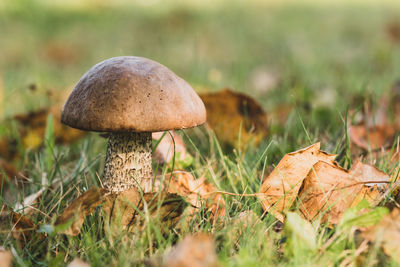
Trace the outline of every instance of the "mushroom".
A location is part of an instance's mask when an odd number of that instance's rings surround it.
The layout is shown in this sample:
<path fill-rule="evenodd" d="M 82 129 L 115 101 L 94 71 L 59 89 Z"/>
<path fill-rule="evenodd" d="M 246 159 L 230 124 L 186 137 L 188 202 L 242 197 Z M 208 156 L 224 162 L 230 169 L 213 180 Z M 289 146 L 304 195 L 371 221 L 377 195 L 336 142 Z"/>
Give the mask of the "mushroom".
<path fill-rule="evenodd" d="M 182 129 L 202 125 L 206 119 L 206 112 L 203 102 L 188 83 L 161 64 L 146 58 L 130 56 L 122 56 L 108 59 L 97 64 L 84 74 L 75 87 L 63 107 L 61 117 L 61 122 L 74 128 L 84 130 L 110 133 L 106 156 L 103 181 L 104 187 L 113 193 L 140 186 L 146 193 L 151 190 L 153 177 L 152 166 L 152 132 Z"/>

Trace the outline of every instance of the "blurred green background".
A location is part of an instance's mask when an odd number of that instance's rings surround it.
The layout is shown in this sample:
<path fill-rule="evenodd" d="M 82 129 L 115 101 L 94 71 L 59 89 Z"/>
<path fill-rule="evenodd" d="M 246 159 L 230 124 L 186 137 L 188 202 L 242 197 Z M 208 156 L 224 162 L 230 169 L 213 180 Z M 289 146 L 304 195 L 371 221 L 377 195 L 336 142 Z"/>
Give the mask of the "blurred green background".
<path fill-rule="evenodd" d="M 400 1 L 389 1 L 273 1 L 175 0 L 110 1 L 105 0 L 65 1 L 1 0 L 0 5 L 0 79 L 2 85 L 2 118 L 50 105 L 49 94 L 68 93 L 86 70 L 96 63 L 110 57 L 124 55 L 133 55 L 147 57 L 163 63 L 189 82 L 199 91 L 210 91 L 228 87 L 247 93 L 258 98 L 267 111 L 286 103 L 300 102 L 312 107 L 329 106 L 334 112 L 344 110 L 351 98 L 346 96 L 364 93 L 379 95 L 390 87 L 400 76 Z"/>

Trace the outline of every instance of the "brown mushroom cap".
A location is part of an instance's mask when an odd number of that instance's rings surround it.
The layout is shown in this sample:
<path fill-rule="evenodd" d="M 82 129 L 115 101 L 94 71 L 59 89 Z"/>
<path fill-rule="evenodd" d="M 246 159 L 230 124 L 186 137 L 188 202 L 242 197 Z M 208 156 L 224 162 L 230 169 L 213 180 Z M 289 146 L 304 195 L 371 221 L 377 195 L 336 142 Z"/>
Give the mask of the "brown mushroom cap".
<path fill-rule="evenodd" d="M 145 58 L 129 56 L 122 56 L 105 60 L 95 65 L 81 78 L 64 105 L 61 116 L 61 121 L 71 127 L 83 130 L 111 132 L 125 132 L 129 131 L 140 132 L 152 132 L 193 127 L 203 124 L 206 119 L 206 112 L 203 102 L 188 83 L 179 77 L 166 67 L 154 61 Z"/>

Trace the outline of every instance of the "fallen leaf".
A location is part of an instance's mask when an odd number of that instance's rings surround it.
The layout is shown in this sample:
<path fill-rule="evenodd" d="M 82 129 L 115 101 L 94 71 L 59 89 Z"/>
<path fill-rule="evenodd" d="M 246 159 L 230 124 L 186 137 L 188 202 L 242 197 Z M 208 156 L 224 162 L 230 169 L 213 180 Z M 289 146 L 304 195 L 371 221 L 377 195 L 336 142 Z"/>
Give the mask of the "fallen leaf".
<path fill-rule="evenodd" d="M 398 21 L 390 21 L 386 26 L 386 33 L 391 42 L 395 44 L 400 44 L 400 25 Z"/>
<path fill-rule="evenodd" d="M 63 212 L 57 219 L 55 223 L 56 226 L 63 225 L 71 223 L 70 227 L 60 232 L 68 235 L 75 236 L 79 234 L 82 225 L 86 216 L 92 213 L 96 207 L 100 205 L 103 202 L 106 195 L 106 190 L 99 188 L 91 188 L 72 202 Z"/>
<path fill-rule="evenodd" d="M 219 266 L 218 259 L 217 255 L 215 251 L 215 247 L 212 236 L 206 234 L 200 233 L 201 234 L 188 235 L 167 253 L 162 257 L 161 264 L 156 264 L 152 266 L 173 267 L 215 267 Z"/>
<path fill-rule="evenodd" d="M 25 180 L 26 177 L 24 173 L 20 172 L 18 172 L 14 165 L 0 158 L 0 189 L 3 189 L 3 187 L 8 185 L 8 183 L 13 182 L 16 184 L 21 181 Z"/>
<path fill-rule="evenodd" d="M 363 163 L 359 160 L 355 163 L 354 163 L 349 171 L 349 174 L 351 178 L 356 179 L 363 182 L 373 181 L 372 183 L 368 183 L 364 184 L 367 186 L 371 186 L 378 185 L 383 187 L 387 187 L 387 183 L 378 183 L 381 182 L 389 182 L 391 178 L 390 177 L 390 176 L 385 173 L 374 166 L 367 164 Z"/>
<path fill-rule="evenodd" d="M 20 155 L 18 149 L 18 143 L 16 138 L 9 137 L 5 136 L 2 136 L 0 139 L 0 157 L 6 159 L 8 160 L 6 161 L 12 161 L 19 157 Z"/>
<path fill-rule="evenodd" d="M 387 215 L 377 224 L 370 227 L 362 233 L 363 237 L 372 242 L 376 242 L 382 246 L 385 253 L 393 258 L 396 262 L 400 264 L 400 248 L 399 244 L 400 236 L 400 208 L 395 208 Z"/>
<path fill-rule="evenodd" d="M 205 207 L 208 212 L 210 212 L 210 219 L 214 221 L 225 216 L 225 202 L 220 193 L 217 193 L 217 190 L 214 185 L 208 182 L 205 177 L 195 179 L 191 173 L 183 171 L 176 171 L 171 174 L 167 174 L 161 181 L 161 177 L 158 177 L 155 186 L 155 190 L 162 190 L 160 191 L 168 190 L 168 192 L 177 194 L 186 198 L 191 205 L 188 208 L 188 214 L 192 215 L 199 211 L 201 208 Z"/>
<path fill-rule="evenodd" d="M 311 221 L 322 215 L 322 222 L 328 222 L 331 224 L 337 224 L 340 220 L 344 213 L 348 208 L 357 206 L 364 198 L 372 207 L 378 205 L 389 188 L 390 177 L 386 174 L 375 167 L 358 161 L 354 164 L 350 170 L 343 169 L 335 165 L 319 161 L 312 168 L 304 180 L 302 189 L 299 194 L 300 203 L 300 210 L 305 218 Z"/>
<path fill-rule="evenodd" d="M 68 264 L 67 267 L 91 267 L 89 266 L 91 265 L 86 262 L 78 258 L 76 258 Z"/>
<path fill-rule="evenodd" d="M 260 193 L 259 197 L 263 206 L 264 210 L 272 214 L 279 220 L 283 222 L 284 220 L 284 215 L 288 209 L 290 209 L 294 201 L 297 196 L 304 179 L 316 162 L 321 161 L 333 164 L 336 155 L 329 154 L 322 151 L 320 151 L 320 143 L 316 143 L 316 144 L 300 150 L 286 154 L 272 172 L 263 183 L 260 189 Z"/>
<path fill-rule="evenodd" d="M 83 137 L 86 133 L 82 131 L 69 127 L 61 123 L 60 119 L 61 113 L 61 106 L 55 106 L 50 108 L 37 110 L 26 114 L 18 114 L 13 117 L 19 123 L 18 131 L 20 135 L 25 148 L 29 148 L 34 149 L 38 148 L 43 143 L 45 134 L 47 119 L 50 113 L 54 116 L 53 125 L 54 123 L 54 130 L 55 140 L 57 144 L 69 144 Z"/>
<path fill-rule="evenodd" d="M 77 63 L 80 53 L 78 52 L 79 48 L 75 45 L 73 45 L 64 41 L 58 40 L 51 40 L 43 45 L 42 53 L 43 57 L 51 62 L 61 66 L 69 65 Z"/>
<path fill-rule="evenodd" d="M 181 136 L 174 131 L 169 131 L 167 132 L 158 132 L 152 133 L 152 139 L 158 141 L 158 144 L 153 154 L 153 160 L 159 164 L 163 164 L 172 165 L 172 161 L 175 155 L 175 169 L 183 169 L 189 165 L 193 159 L 191 155 L 186 151 L 185 145 Z M 182 162 L 184 166 L 180 166 Z"/>
<path fill-rule="evenodd" d="M 214 131 L 219 141 L 230 146 L 234 146 L 237 144 L 239 135 L 240 134 L 242 144 L 246 144 L 253 140 L 254 140 L 255 144 L 259 143 L 262 139 L 266 137 L 268 133 L 268 127 L 267 116 L 262 107 L 252 98 L 244 94 L 233 91 L 229 89 L 225 89 L 216 93 L 203 93 L 199 94 L 205 105 L 207 112 L 207 123 Z"/>
<path fill-rule="evenodd" d="M 112 194 L 107 197 L 103 207 L 104 212 L 110 226 L 114 228 L 122 227 L 122 229 L 130 231 L 136 231 L 138 226 L 142 230 L 148 221 L 157 221 L 162 222 L 161 227 L 163 231 L 167 231 L 175 226 L 179 220 L 183 212 L 187 205 L 185 201 L 181 196 L 164 192 L 158 193 L 147 193 L 141 196 L 137 189 L 133 188 L 116 194 Z"/>
<path fill-rule="evenodd" d="M 318 161 L 312 168 L 304 180 L 303 187 L 299 194 L 299 198 L 301 202 L 299 209 L 302 214 L 307 220 L 312 221 L 322 215 L 322 222 L 328 222 L 331 224 L 337 224 L 346 209 L 350 207 L 357 195 L 363 189 L 363 184 L 354 179 L 350 178 L 348 171 L 337 166 L 323 161 Z"/>
<path fill-rule="evenodd" d="M 395 130 L 394 125 L 387 124 L 383 125 L 378 125 L 367 127 L 364 123 L 357 125 L 349 125 L 348 130 L 349 137 L 353 144 L 362 149 L 366 151 L 376 151 L 380 149 L 387 149 L 393 144 L 396 131 Z"/>
<path fill-rule="evenodd" d="M 5 247 L 0 247 L 0 267 L 11 267 L 12 265 L 13 260 L 13 256 L 11 252 L 5 249 L 3 248 Z"/>
<path fill-rule="evenodd" d="M 37 227 L 29 218 L 22 214 L 12 211 L 8 214 L 11 218 L 12 224 L 11 231 L 14 238 L 14 239 L 18 240 L 20 245 L 23 247 L 34 238 L 43 239 L 44 235 L 40 233 L 37 233 Z"/>
<path fill-rule="evenodd" d="M 351 116 L 354 117 L 352 124 L 349 120 L 348 127 L 348 136 L 353 145 L 352 150 L 353 154 L 359 154 L 358 148 L 362 153 L 369 152 L 380 153 L 392 146 L 397 131 L 399 127 L 397 118 L 391 115 L 396 113 L 400 109 L 398 104 L 400 97 L 396 83 L 389 92 L 385 93 L 378 101 L 373 101 L 373 97 L 369 96 L 360 100 L 358 105 L 362 105 L 362 109 L 358 112 L 350 111 Z"/>
<path fill-rule="evenodd" d="M 357 195 L 356 199 L 353 201 L 352 206 L 356 205 L 363 199 L 367 200 L 371 206 L 377 206 L 389 188 L 389 181 L 391 180 L 390 176 L 378 169 L 374 166 L 357 161 L 348 172 L 351 178 L 361 182 L 375 181 L 375 183 L 366 183 L 361 190 Z"/>

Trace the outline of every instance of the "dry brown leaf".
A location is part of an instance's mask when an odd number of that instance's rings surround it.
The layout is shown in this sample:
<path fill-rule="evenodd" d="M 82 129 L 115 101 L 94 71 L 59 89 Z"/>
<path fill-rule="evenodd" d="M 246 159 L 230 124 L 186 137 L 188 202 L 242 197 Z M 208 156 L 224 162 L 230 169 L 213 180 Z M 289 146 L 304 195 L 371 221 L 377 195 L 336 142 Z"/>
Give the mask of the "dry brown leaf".
<path fill-rule="evenodd" d="M 106 221 L 115 228 L 122 226 L 123 229 L 131 230 L 136 228 L 133 226 L 144 226 L 148 214 L 152 220 L 157 218 L 163 222 L 162 227 L 169 228 L 175 226 L 187 205 L 184 199 L 178 195 L 163 192 L 159 193 L 145 193 L 142 198 L 140 194 L 135 188 L 124 191 L 117 194 L 108 194 L 105 189 L 96 188 L 92 188 L 79 197 L 68 207 L 64 211 L 56 220 L 55 225 L 61 225 L 73 222 L 70 227 L 60 233 L 75 236 L 79 234 L 82 225 L 86 216 L 93 212 L 96 207 L 103 203 L 103 210 L 106 217 Z"/>
<path fill-rule="evenodd" d="M 8 161 L 12 161 L 16 159 L 19 155 L 20 157 L 18 150 L 18 144 L 16 139 L 15 138 L 5 137 L 4 136 L 0 138 L 0 157 L 1 157 L 8 160 Z"/>
<path fill-rule="evenodd" d="M 215 246 L 212 237 L 206 234 L 196 234 L 187 236 L 180 242 L 169 252 L 164 256 L 162 262 L 161 266 L 170 267 L 215 267 L 219 266 L 218 259 L 217 255 L 215 251 Z"/>
<path fill-rule="evenodd" d="M 387 37 L 389 38 L 392 43 L 396 44 L 400 44 L 400 25 L 398 21 L 391 21 L 387 23 L 386 27 L 385 31 L 386 30 Z"/>
<path fill-rule="evenodd" d="M 89 266 L 91 265 L 86 262 L 78 258 L 76 258 L 68 264 L 67 267 L 91 267 Z"/>
<path fill-rule="evenodd" d="M 29 218 L 22 214 L 12 211 L 9 214 L 11 218 L 12 224 L 12 226 L 11 231 L 14 238 L 14 239 L 18 240 L 20 245 L 23 247 L 30 241 L 34 238 L 43 239 L 44 235 L 40 233 L 37 233 L 37 227 Z"/>
<path fill-rule="evenodd" d="M 174 131 L 170 131 L 168 132 L 156 132 L 152 133 L 153 140 L 158 140 L 162 138 L 153 154 L 154 161 L 160 164 L 169 164 L 174 156 L 174 148 L 175 150 L 175 156 L 176 160 L 184 160 L 188 153 L 187 153 L 185 145 L 181 136 Z"/>
<path fill-rule="evenodd" d="M 125 229 L 130 227 L 138 214 L 137 209 L 138 204 L 141 202 L 141 196 L 136 188 L 132 188 L 121 192 L 118 194 L 112 194 L 106 198 L 103 207 L 103 211 L 105 212 L 106 218 L 110 224 L 117 224 L 117 226 L 121 226 Z"/>
<path fill-rule="evenodd" d="M 374 166 L 357 161 L 358 162 L 354 163 L 349 171 L 349 174 L 351 178 L 356 179 L 363 182 L 373 181 L 376 183 L 366 183 L 367 186 L 381 185 L 384 187 L 388 184 L 384 183 L 377 183 L 380 182 L 389 182 L 390 180 L 390 176 L 385 173 Z"/>
<path fill-rule="evenodd" d="M 200 207 L 205 207 L 210 213 L 210 220 L 216 220 L 225 216 L 225 202 L 220 193 L 216 193 L 217 191 L 215 186 L 207 181 L 205 177 L 195 179 L 191 173 L 183 171 L 176 171 L 171 174 L 166 175 L 163 180 L 158 179 L 155 186 L 156 190 L 162 189 L 162 191 L 167 189 L 169 193 L 175 193 L 186 198 L 191 205 L 188 209 L 188 214 L 192 215 L 198 211 Z"/>
<path fill-rule="evenodd" d="M 310 171 L 304 181 L 302 189 L 299 194 L 299 198 L 301 202 L 300 210 L 305 218 L 311 221 L 322 215 L 322 222 L 328 222 L 336 225 L 347 208 L 357 206 L 361 200 L 365 199 L 373 206 L 378 205 L 389 188 L 390 177 L 386 174 L 375 167 L 358 161 L 352 167 L 349 171 L 341 168 L 335 165 L 324 162 L 317 162 Z"/>
<path fill-rule="evenodd" d="M 103 206 L 104 213 L 110 226 L 117 229 L 121 227 L 126 230 L 135 231 L 138 227 L 143 228 L 148 220 L 157 220 L 161 222 L 162 231 L 175 227 L 187 205 L 183 198 L 177 195 L 164 192 L 158 193 L 147 193 L 141 196 L 137 189 L 133 188 L 122 192 L 118 194 L 113 194 L 108 196 Z"/>
<path fill-rule="evenodd" d="M 106 193 L 106 189 L 96 188 L 91 188 L 71 203 L 56 220 L 55 225 L 62 225 L 67 223 L 72 222 L 71 226 L 67 229 L 61 232 L 68 235 L 75 236 L 80 233 L 80 229 L 84 221 L 85 217 L 94 211 L 94 209 L 102 203 L 105 197 Z"/>
<path fill-rule="evenodd" d="M 337 166 L 323 161 L 318 161 L 312 168 L 304 180 L 303 187 L 299 194 L 299 198 L 301 202 L 300 206 L 300 210 L 302 214 L 307 220 L 311 221 L 322 215 L 322 222 L 328 222 L 332 224 L 337 224 L 346 209 L 350 207 L 357 195 L 363 189 L 363 184 L 354 179 L 350 178 L 348 171 Z"/>
<path fill-rule="evenodd" d="M 373 101 L 371 96 L 361 100 L 362 108 L 361 112 L 350 111 L 350 114 L 354 114 L 357 121 L 353 124 L 348 123 L 348 134 L 351 141 L 354 145 L 352 149 L 353 154 L 356 154 L 368 152 L 374 152 L 374 156 L 378 156 L 386 149 L 390 148 L 393 143 L 397 131 L 400 125 L 397 116 L 393 117 L 392 114 L 396 114 L 400 107 L 399 104 L 400 97 L 397 83 L 392 88 L 379 99 L 377 104 Z"/>
<path fill-rule="evenodd" d="M 292 205 L 305 178 L 314 164 L 319 161 L 321 161 L 333 164 L 336 155 L 329 154 L 322 151 L 320 151 L 320 143 L 316 143 L 316 144 L 300 150 L 286 154 L 272 172 L 263 183 L 260 189 L 260 194 L 259 196 L 264 210 L 272 214 L 279 220 L 283 222 L 284 220 L 284 214 Z"/>
<path fill-rule="evenodd" d="M 25 148 L 30 148 L 34 149 L 40 146 L 43 142 L 46 129 L 46 125 L 49 114 L 52 114 L 54 118 L 53 120 L 55 140 L 57 144 L 68 144 L 73 142 L 83 137 L 86 133 L 82 131 L 69 127 L 61 123 L 60 119 L 61 113 L 61 106 L 55 106 L 46 109 L 42 109 L 24 114 L 19 114 L 14 116 L 14 118 L 19 124 L 18 130 Z"/>
<path fill-rule="evenodd" d="M 21 182 L 27 178 L 23 172 L 18 172 L 16 168 L 10 163 L 0 158 L 0 189 L 1 189 L 6 186 L 9 182 L 13 182 L 16 183 Z"/>
<path fill-rule="evenodd" d="M 352 179 L 362 182 L 375 181 L 375 183 L 366 183 L 358 194 L 352 204 L 353 208 L 355 206 L 363 199 L 367 200 L 372 207 L 378 205 L 382 198 L 389 188 L 389 181 L 391 180 L 390 176 L 378 169 L 374 166 L 357 161 L 352 167 L 349 171 L 349 174 Z M 386 183 L 378 183 L 380 182 L 388 182 Z"/>
<path fill-rule="evenodd" d="M 61 66 L 68 65 L 76 63 L 79 59 L 79 47 L 70 43 L 64 41 L 58 40 L 51 40 L 44 44 L 43 47 L 42 54 L 43 58 L 51 62 Z"/>
<path fill-rule="evenodd" d="M 350 125 L 348 128 L 349 137 L 352 142 L 358 147 L 366 151 L 375 151 L 384 148 L 384 149 L 390 147 L 393 143 L 396 132 L 394 125 L 386 124 L 382 125 L 378 125 L 367 127 L 364 123 L 357 125 Z"/>
<path fill-rule="evenodd" d="M 11 252 L 7 250 L 2 247 L 0 247 L 0 267 L 11 267 L 12 265 L 13 260 L 13 256 Z"/>
<path fill-rule="evenodd" d="M 370 227 L 362 233 L 363 237 L 372 242 L 377 242 L 381 244 L 385 253 L 393 258 L 396 262 L 400 264 L 400 248 L 399 244 L 400 236 L 400 208 L 396 208 L 391 211 L 391 213 L 385 216 L 379 223 L 375 225 Z"/>
<path fill-rule="evenodd" d="M 214 131 L 220 142 L 233 146 L 237 145 L 240 129 L 241 143 L 246 144 L 253 139 L 257 145 L 268 133 L 268 125 L 267 116 L 262 107 L 252 98 L 244 94 L 233 91 L 229 89 L 225 89 L 216 93 L 205 93 L 199 94 L 205 105 L 207 112 L 207 123 Z"/>

